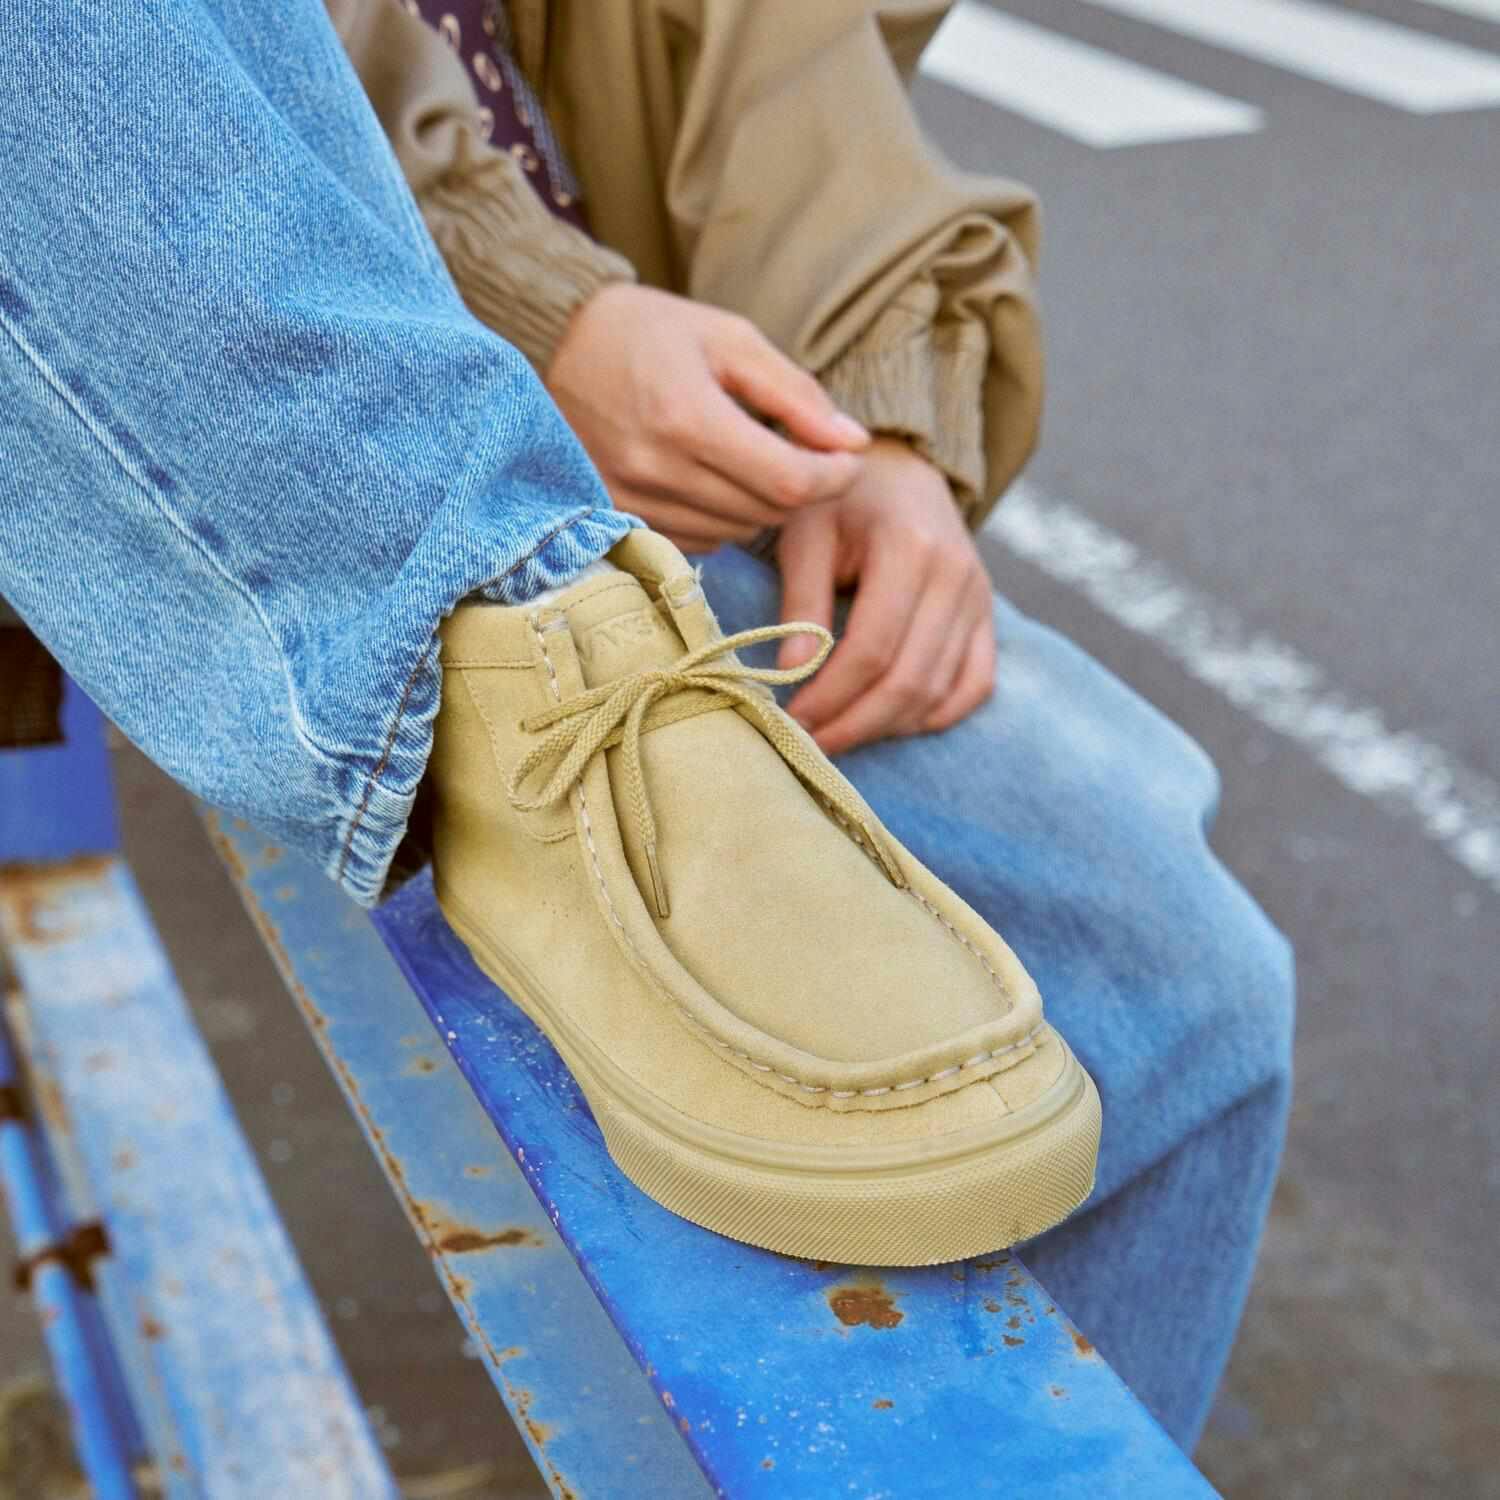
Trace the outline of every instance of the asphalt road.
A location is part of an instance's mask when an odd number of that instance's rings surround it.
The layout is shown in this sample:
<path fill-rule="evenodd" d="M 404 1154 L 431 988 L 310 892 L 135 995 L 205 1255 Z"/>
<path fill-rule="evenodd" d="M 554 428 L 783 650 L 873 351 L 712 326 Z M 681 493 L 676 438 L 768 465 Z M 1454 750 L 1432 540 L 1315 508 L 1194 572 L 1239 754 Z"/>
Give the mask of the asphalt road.
<path fill-rule="evenodd" d="M 1021 176 L 1044 193 L 1052 391 L 1046 442 L 1028 477 L 1039 495 L 1077 508 L 1241 621 L 1320 666 L 1333 690 L 1500 782 L 1500 695 L 1495 667 L 1500 519 L 1494 504 L 1500 465 L 1500 108 L 1418 116 L 1076 0 L 1009 0 L 1006 12 L 1263 110 L 1253 134 L 1102 150 L 926 79 L 918 106 L 938 141 L 960 165 Z M 1350 789 L 1295 740 L 1234 705 L 1163 649 L 991 535 L 984 542 L 998 588 L 1084 645 L 1201 739 L 1225 772 L 1217 848 L 1297 945 L 1301 977 L 1298 1103 L 1281 1187 L 1244 1333 L 1199 1460 L 1234 1500 L 1340 1496 L 1500 1497 L 1500 1313 L 1492 1269 L 1500 1206 L 1496 945 L 1500 895 L 1410 818 Z M 481 1464 L 462 1496 L 533 1493 L 523 1459 L 431 1276 L 181 797 L 131 751 L 118 756 L 130 854 L 340 1341 L 403 1473 L 420 1476 Z M 1341 5 L 1500 54 L 1500 26 L 1413 0 Z M 0 1304 L 0 1380 L 39 1360 L 24 1318 Z"/>

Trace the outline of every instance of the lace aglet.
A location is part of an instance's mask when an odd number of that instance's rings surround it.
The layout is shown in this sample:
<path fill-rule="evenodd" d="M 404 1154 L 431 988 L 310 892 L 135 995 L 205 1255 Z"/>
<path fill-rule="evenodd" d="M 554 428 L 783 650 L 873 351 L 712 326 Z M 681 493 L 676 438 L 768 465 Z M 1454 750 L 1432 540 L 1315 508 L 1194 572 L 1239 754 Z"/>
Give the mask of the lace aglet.
<path fill-rule="evenodd" d="M 664 879 L 659 865 L 655 842 L 645 844 L 645 856 L 651 883 L 653 899 L 657 914 L 662 920 L 670 917 L 670 907 L 667 897 Z"/>

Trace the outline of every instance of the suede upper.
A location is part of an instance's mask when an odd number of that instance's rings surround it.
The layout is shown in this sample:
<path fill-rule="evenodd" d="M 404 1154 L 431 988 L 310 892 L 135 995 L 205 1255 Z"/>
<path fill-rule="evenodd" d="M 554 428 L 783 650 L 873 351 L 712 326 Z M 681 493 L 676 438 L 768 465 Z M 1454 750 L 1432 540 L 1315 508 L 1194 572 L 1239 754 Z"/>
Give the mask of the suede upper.
<path fill-rule="evenodd" d="M 879 1110 L 932 1098 L 1006 1071 L 1047 1043 L 1036 989 L 1001 939 L 894 841 L 842 781 L 850 805 L 906 882 L 898 885 L 856 832 L 800 779 L 744 708 L 716 705 L 711 687 L 688 686 L 657 701 L 641 739 L 641 764 L 655 816 L 659 872 L 670 897 L 670 916 L 659 916 L 617 742 L 592 757 L 563 805 L 519 812 L 505 790 L 516 768 L 546 734 L 525 732 L 521 723 L 588 690 L 665 668 L 719 636 L 689 564 L 663 539 L 637 531 L 610 555 L 624 571 L 590 580 L 542 609 L 464 605 L 443 628 L 444 693 L 434 761 L 439 892 L 495 932 L 507 958 L 615 1062 L 630 1053 L 655 1070 L 637 1044 L 664 1022 L 693 1039 L 722 1075 L 726 1062 L 757 1086 L 840 1111 Z M 812 740 L 793 730 L 826 768 Z"/>

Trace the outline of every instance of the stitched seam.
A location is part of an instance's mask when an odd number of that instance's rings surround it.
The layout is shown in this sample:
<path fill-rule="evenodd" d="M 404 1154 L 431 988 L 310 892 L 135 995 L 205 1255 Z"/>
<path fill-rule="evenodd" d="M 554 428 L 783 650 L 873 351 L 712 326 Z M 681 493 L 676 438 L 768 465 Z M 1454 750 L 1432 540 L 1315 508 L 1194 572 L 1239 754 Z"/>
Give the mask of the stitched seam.
<path fill-rule="evenodd" d="M 335 880 L 342 880 L 352 848 L 352 844 L 369 804 L 375 786 L 389 761 L 409 701 L 419 676 L 426 665 L 436 639 L 434 635 L 407 679 L 393 722 L 378 762 L 366 780 L 362 796 L 342 846 L 335 876 Z"/>
<path fill-rule="evenodd" d="M 994 984 L 1005 996 L 1008 1002 L 1012 1000 L 1006 988 L 1003 981 L 980 950 L 968 939 L 930 902 L 913 888 L 907 887 L 908 894 L 947 930 L 951 936 L 975 957 L 990 976 Z"/>
<path fill-rule="evenodd" d="M 980 1052 L 962 1062 L 929 1075 L 891 1085 L 853 1090 L 833 1090 L 825 1086 L 814 1086 L 759 1061 L 716 1036 L 679 1004 L 674 1007 L 692 1029 L 713 1045 L 744 1061 L 757 1072 L 768 1073 L 808 1094 L 829 1094 L 830 1098 L 877 1097 L 940 1081 L 1008 1054 L 1032 1043 L 1045 1027 L 1045 1022 L 1040 1023 L 1023 1037 L 1005 1046 Z M 595 875 L 611 919 L 620 931 L 621 937 L 635 961 L 644 968 L 650 968 L 634 944 L 615 906 L 604 879 L 593 837 L 586 796 L 580 783 L 577 789 L 585 836 Z M 532 627 L 546 664 L 554 701 L 561 702 L 560 687 L 542 634 L 533 620 Z M 986 967 L 999 985 L 999 979 L 986 962 Z"/>
<path fill-rule="evenodd" d="M 1014 1002 L 1001 977 L 978 948 L 968 939 L 930 902 L 909 885 L 905 891 L 913 899 L 948 931 L 951 937 L 974 956 L 985 970 L 996 987 L 1009 1002 L 1008 1009 L 1013 1009 Z M 823 805 L 832 817 L 842 826 L 849 837 L 872 859 L 877 859 L 865 838 L 830 804 L 823 800 Z"/>
<path fill-rule="evenodd" d="M 461 670 L 509 669 L 526 670 L 535 666 L 532 660 L 518 660 L 454 659 L 450 660 L 445 656 L 443 660 L 444 669 Z"/>

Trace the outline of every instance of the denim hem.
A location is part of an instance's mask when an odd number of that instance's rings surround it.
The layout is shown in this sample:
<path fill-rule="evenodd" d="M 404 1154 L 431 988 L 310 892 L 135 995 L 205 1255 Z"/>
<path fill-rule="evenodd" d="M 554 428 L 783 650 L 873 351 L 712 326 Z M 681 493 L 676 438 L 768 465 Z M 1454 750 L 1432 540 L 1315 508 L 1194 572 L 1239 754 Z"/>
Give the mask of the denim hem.
<path fill-rule="evenodd" d="M 325 865 L 329 874 L 355 901 L 370 907 L 382 896 L 392 860 L 403 837 L 431 751 L 436 707 L 442 687 L 436 619 L 406 678 L 379 760 L 355 782 L 360 791 L 356 802 L 338 807 L 334 825 L 343 832 Z M 604 508 L 590 508 L 566 519 L 543 536 L 536 545 L 475 591 L 502 604 L 520 604 L 544 589 L 564 584 L 585 566 L 608 552 L 628 531 L 641 524 L 634 516 Z M 393 766 L 401 768 L 403 786 L 391 786 L 383 780 Z M 456 597 L 441 612 L 444 619 L 462 600 Z"/>

